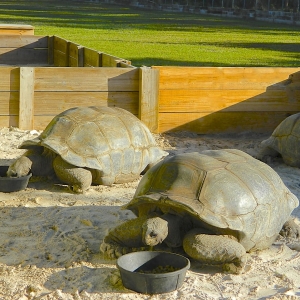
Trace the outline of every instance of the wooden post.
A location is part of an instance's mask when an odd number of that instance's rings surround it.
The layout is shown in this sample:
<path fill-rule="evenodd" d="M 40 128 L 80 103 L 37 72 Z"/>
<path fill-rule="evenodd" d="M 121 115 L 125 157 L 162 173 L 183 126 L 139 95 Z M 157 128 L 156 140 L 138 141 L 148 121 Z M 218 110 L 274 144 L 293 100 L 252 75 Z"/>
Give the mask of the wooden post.
<path fill-rule="evenodd" d="M 34 115 L 34 77 L 35 77 L 34 73 L 35 69 L 32 67 L 20 67 L 20 81 L 19 104 L 19 128 L 25 130 L 29 130 L 33 129 Z"/>
<path fill-rule="evenodd" d="M 48 63 L 50 66 L 54 65 L 54 36 L 48 36 Z"/>
<path fill-rule="evenodd" d="M 83 46 L 79 46 L 78 49 L 78 67 L 84 67 L 84 48 Z"/>
<path fill-rule="evenodd" d="M 151 68 L 145 67 L 141 67 L 139 75 L 139 117 L 142 122 L 148 127 L 151 132 L 158 132 L 158 110 L 159 88 L 159 71 Z"/>

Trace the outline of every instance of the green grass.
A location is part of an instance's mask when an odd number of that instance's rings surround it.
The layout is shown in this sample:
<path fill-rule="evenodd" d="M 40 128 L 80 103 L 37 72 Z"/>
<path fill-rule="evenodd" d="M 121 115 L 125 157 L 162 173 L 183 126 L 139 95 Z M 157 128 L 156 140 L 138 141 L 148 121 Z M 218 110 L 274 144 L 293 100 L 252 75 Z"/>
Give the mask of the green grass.
<path fill-rule="evenodd" d="M 91 48 L 130 60 L 134 66 L 148 65 L 197 66 L 263 66 L 296 67 L 300 66 L 300 27 L 293 25 L 288 25 L 237 19 L 207 16 L 196 14 L 174 13 L 154 11 L 81 1 L 58 0 L 13 0 L 5 1 L 1 0 L 0 5 L 0 23 L 27 24 L 35 26 L 35 35 L 56 35 L 87 47 Z"/>

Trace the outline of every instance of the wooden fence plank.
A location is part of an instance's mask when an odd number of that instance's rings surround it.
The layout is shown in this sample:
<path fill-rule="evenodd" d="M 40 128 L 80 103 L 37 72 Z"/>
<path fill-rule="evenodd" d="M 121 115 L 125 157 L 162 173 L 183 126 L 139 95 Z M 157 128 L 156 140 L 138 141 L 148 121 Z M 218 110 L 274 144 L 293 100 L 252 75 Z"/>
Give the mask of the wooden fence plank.
<path fill-rule="evenodd" d="M 159 121 L 159 126 L 160 132 L 186 130 L 204 134 L 221 134 L 219 133 L 235 134 L 243 132 L 262 133 L 266 133 L 270 134 L 280 122 L 291 114 L 288 112 L 283 111 L 281 112 L 226 112 L 204 113 L 175 113 L 161 114 Z"/>
<path fill-rule="evenodd" d="M 159 71 L 150 68 L 142 67 L 139 74 L 140 80 L 139 90 L 140 94 L 139 111 L 139 117 L 142 122 L 151 130 L 149 131 L 156 132 L 158 129 L 158 107 L 159 85 Z"/>
<path fill-rule="evenodd" d="M 139 91 L 139 69 L 115 68 L 86 68 L 83 70 L 80 68 L 67 68 L 49 67 L 47 68 L 36 68 L 35 83 L 35 90 L 38 91 L 82 91 L 121 91 L 125 92 L 132 91 Z"/>
<path fill-rule="evenodd" d="M 300 96 L 300 85 L 296 79 L 300 72 L 300 68 L 267 68 L 221 67 L 217 68 L 211 67 L 153 67 L 160 71 L 159 112 L 159 132 L 171 130 L 191 130 L 200 133 L 223 133 L 253 130 L 271 133 L 279 121 L 283 120 L 287 115 L 299 112 L 300 104 L 297 100 Z"/>
<path fill-rule="evenodd" d="M 92 49 L 87 48 L 85 47 L 83 51 L 83 55 L 84 67 L 102 67 L 101 54 L 101 53 Z"/>
<path fill-rule="evenodd" d="M 48 49 L 41 49 L 19 48 L 14 49 L 8 48 L 0 48 L 0 64 L 11 65 L 24 65 L 28 64 L 35 65 L 39 65 L 43 66 L 48 65 Z"/>
<path fill-rule="evenodd" d="M 0 115 L 0 127 L 8 127 L 12 126 L 13 127 L 18 127 L 18 115 L 12 115 L 4 116 Z"/>
<path fill-rule="evenodd" d="M 8 35 L 1 35 L 0 42 L 0 48 L 16 48 L 20 47 L 29 48 L 47 48 L 48 46 L 48 37 L 46 36 L 32 36 L 28 35 L 28 36 Z"/>
<path fill-rule="evenodd" d="M 54 36 L 54 66 L 61 67 L 68 67 L 69 59 L 69 42 L 66 40 L 56 36 Z"/>
<path fill-rule="evenodd" d="M 101 66 L 104 67 L 116 67 L 118 66 L 118 62 L 121 61 L 120 59 L 114 56 L 104 53 L 102 53 L 102 62 Z"/>
<path fill-rule="evenodd" d="M 158 69 L 160 72 L 160 90 L 169 89 L 194 89 L 198 90 L 203 89 L 215 89 L 219 90 L 232 89 L 252 90 L 256 89 L 260 90 L 266 87 L 274 84 L 279 85 L 283 85 L 288 84 L 289 75 L 297 72 L 300 68 L 274 68 L 264 67 L 258 68 L 226 67 L 222 68 L 210 67 L 153 67 L 154 69 Z"/>
<path fill-rule="evenodd" d="M 128 63 L 121 61 L 118 65 L 119 67 L 124 68 L 134 68 L 136 67 L 131 65 L 131 62 L 126 61 L 128 62 Z"/>
<path fill-rule="evenodd" d="M 13 35 L 34 35 L 34 27 L 30 25 L 16 24 L 0 24 L 0 34 L 3 35 L 1 34 L 8 35 L 6 34 Z"/>
<path fill-rule="evenodd" d="M 139 93 L 137 92 L 66 92 L 35 92 L 35 97 L 34 110 L 35 116 L 40 115 L 55 115 L 63 111 L 72 107 L 83 106 L 99 106 L 120 107 L 125 109 L 131 112 L 136 115 L 138 115 Z"/>
<path fill-rule="evenodd" d="M 34 119 L 34 68 L 30 67 L 20 67 L 20 85 L 19 120 L 19 129 L 33 129 Z"/>
<path fill-rule="evenodd" d="M 286 90 L 279 89 L 277 90 L 269 90 L 265 91 L 253 90 L 160 90 L 160 100 L 159 102 L 160 112 L 212 112 L 225 109 L 235 111 L 281 111 L 283 107 L 288 107 L 289 110 L 298 111 L 300 110 L 300 102 L 291 102 Z M 300 100 L 300 89 L 294 93 Z"/>
<path fill-rule="evenodd" d="M 18 115 L 19 113 L 19 92 L 17 91 L 9 91 L 5 92 L 1 91 L 0 94 L 0 105 L 1 109 L 0 111 L 0 115 L 7 115 L 5 116 L 14 115 Z"/>
<path fill-rule="evenodd" d="M 68 56 L 69 54 L 69 59 L 68 66 L 73 67 L 79 67 L 79 49 L 82 48 L 80 45 L 70 42 L 69 43 L 69 51 Z"/>
<path fill-rule="evenodd" d="M 1 67 L 1 71 L 0 90 L 1 92 L 6 91 L 19 91 L 20 81 L 20 68 L 18 67 L 8 67 L 4 66 L 6 67 Z"/>

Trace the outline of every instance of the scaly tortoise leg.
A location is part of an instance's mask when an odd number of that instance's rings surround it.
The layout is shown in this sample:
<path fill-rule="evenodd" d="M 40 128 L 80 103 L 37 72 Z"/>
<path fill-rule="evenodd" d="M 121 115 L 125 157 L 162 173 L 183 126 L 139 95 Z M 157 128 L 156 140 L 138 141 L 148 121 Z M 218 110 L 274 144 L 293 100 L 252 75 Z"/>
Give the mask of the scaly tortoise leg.
<path fill-rule="evenodd" d="M 183 241 L 183 248 L 186 253 L 192 258 L 206 264 L 222 265 L 224 270 L 233 273 L 240 273 L 243 269 L 246 263 L 246 251 L 244 247 L 232 237 L 227 235 L 211 235 L 205 234 L 198 229 L 193 229 L 186 234 Z"/>
<path fill-rule="evenodd" d="M 72 165 L 63 160 L 60 156 L 58 156 L 54 159 L 53 164 L 53 166 L 56 174 L 59 179 L 63 182 L 68 184 L 74 192 L 78 193 L 82 193 L 90 187 L 92 183 L 92 174 L 89 170 Z"/>
<path fill-rule="evenodd" d="M 121 224 L 115 228 L 111 230 L 105 238 L 100 246 L 100 251 L 107 256 L 112 259 L 118 258 L 124 254 L 135 251 L 150 250 L 150 246 L 145 246 L 142 241 L 142 230 L 143 232 L 142 226 L 147 218 L 146 216 L 129 220 Z"/>

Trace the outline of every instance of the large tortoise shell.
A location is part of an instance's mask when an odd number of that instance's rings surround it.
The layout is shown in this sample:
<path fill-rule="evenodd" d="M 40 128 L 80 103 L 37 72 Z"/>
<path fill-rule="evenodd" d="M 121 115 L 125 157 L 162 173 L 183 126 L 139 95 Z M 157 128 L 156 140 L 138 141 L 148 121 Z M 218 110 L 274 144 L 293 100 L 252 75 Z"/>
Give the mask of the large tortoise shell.
<path fill-rule="evenodd" d="M 299 145 L 300 141 L 300 113 L 297 113 L 290 116 L 283 120 L 275 129 L 270 137 L 266 140 L 262 142 L 262 147 L 268 147 L 280 153 L 283 159 L 286 164 L 295 167 L 300 167 L 300 149 Z"/>
<path fill-rule="evenodd" d="M 53 151 L 62 157 L 67 162 L 76 166 L 99 170 L 108 174 L 113 172 L 118 173 L 121 169 L 123 174 L 129 173 L 138 174 L 143 171 L 148 164 L 155 162 L 167 154 L 157 146 L 154 138 L 149 130 L 139 119 L 129 112 L 121 108 L 99 107 L 77 107 L 65 111 L 56 116 L 48 125 L 38 138 L 24 142 L 20 148 L 27 148 L 39 146 L 45 147 Z"/>
<path fill-rule="evenodd" d="M 147 211 L 140 208 L 149 206 L 153 211 L 153 206 L 159 207 L 162 212 L 180 213 L 184 212 L 206 224 L 217 234 L 234 234 L 247 251 L 251 249 L 262 249 L 267 247 L 274 241 L 282 227 L 289 217 L 293 209 L 298 206 L 298 199 L 284 184 L 279 176 L 272 168 L 241 151 L 233 149 L 225 150 L 210 150 L 199 153 L 186 153 L 167 157 L 148 171 L 143 177 L 131 202 L 124 207 L 131 210 L 137 215 Z"/>

